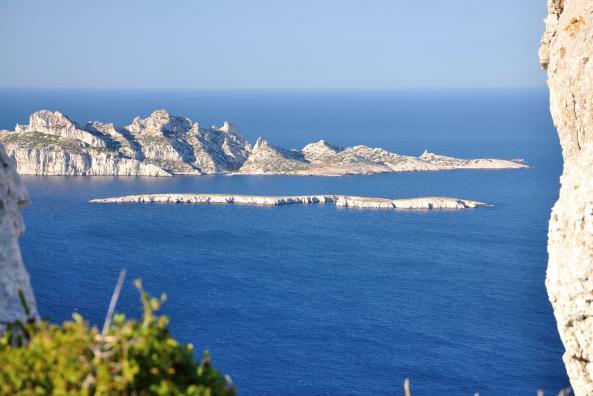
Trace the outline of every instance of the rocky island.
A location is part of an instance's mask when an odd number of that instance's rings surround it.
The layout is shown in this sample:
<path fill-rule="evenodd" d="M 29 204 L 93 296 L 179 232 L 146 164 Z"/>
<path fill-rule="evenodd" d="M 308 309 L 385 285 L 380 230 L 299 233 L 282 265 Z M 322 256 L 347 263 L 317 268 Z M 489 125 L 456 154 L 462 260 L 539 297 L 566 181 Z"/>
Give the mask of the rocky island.
<path fill-rule="evenodd" d="M 361 145 L 345 148 L 322 141 L 309 144 L 301 149 L 288 150 L 275 146 L 260 138 L 253 146 L 244 139 L 238 127 L 226 121 L 222 127 L 204 127 L 186 117 L 174 116 L 163 110 L 157 110 L 146 118 L 136 117 L 130 125 L 123 127 L 95 121 L 80 125 L 61 113 L 43 110 L 31 114 L 28 125 L 17 125 L 14 131 L 0 130 L 0 142 L 4 145 L 9 156 L 16 160 L 18 173 L 26 175 L 149 176 L 171 176 L 177 174 L 305 175 L 334 176 L 390 172 L 433 171 L 459 169 L 507 169 L 528 168 L 519 160 L 477 159 L 462 159 L 434 154 L 426 151 L 418 157 L 396 154 L 380 148 L 373 148 Z"/>
<path fill-rule="evenodd" d="M 294 204 L 310 204 L 333 203 L 338 207 L 376 209 L 458 209 L 475 208 L 481 206 L 492 206 L 486 203 L 447 197 L 429 197 L 398 199 L 391 199 L 367 197 L 335 195 L 284 196 L 231 195 L 224 194 L 146 194 L 108 198 L 94 199 L 89 202 L 94 203 L 177 203 L 200 204 L 234 204 L 264 206 L 274 206 Z"/>

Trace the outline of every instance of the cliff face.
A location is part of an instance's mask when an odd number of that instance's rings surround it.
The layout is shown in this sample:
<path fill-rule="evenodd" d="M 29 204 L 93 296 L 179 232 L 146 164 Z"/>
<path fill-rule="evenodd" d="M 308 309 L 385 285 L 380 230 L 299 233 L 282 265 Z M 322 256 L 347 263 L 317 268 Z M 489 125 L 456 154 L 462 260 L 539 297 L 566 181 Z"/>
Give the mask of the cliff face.
<path fill-rule="evenodd" d="M 29 306 L 32 310 L 32 314 L 36 316 L 35 300 L 30 285 L 29 278 L 22 261 L 18 244 L 18 239 L 24 231 L 24 226 L 21 214 L 21 208 L 28 203 L 28 196 L 17 175 L 13 161 L 8 157 L 2 145 L 0 145 L 0 334 L 4 329 L 6 323 L 12 323 L 16 320 L 24 321 L 26 316 L 19 299 L 18 291 L 22 289 Z"/>
<path fill-rule="evenodd" d="M 171 115 L 163 110 L 157 110 L 145 119 L 137 117 L 127 127 L 119 127 L 111 123 L 90 122 L 83 126 L 77 124 L 61 113 L 43 110 L 32 114 L 27 125 L 17 125 L 14 131 L 0 131 L 0 138 L 10 156 L 16 160 L 19 173 L 36 175 L 143 176 L 170 176 L 174 174 L 200 174 L 223 173 L 238 170 L 249 154 L 250 147 L 233 125 L 226 123 L 220 128 L 203 128 L 185 117 Z"/>
<path fill-rule="evenodd" d="M 573 387 L 577 395 L 593 395 L 593 162 L 593 2 L 589 0 L 548 0 L 549 14 L 545 21 L 546 27 L 540 51 L 540 60 L 543 67 L 547 69 L 551 111 L 560 139 L 564 160 L 564 168 L 559 199 L 553 209 L 549 225 L 548 242 L 549 259 L 546 284 L 558 325 L 558 329 L 566 350 L 563 358 Z"/>
<path fill-rule="evenodd" d="M 43 110 L 30 115 L 29 125 L 17 125 L 14 131 L 0 131 L 0 141 L 4 144 L 9 155 L 15 159 L 19 174 L 48 175 L 65 175 L 170 176 L 174 174 L 196 174 L 318 175 L 331 176 L 388 172 L 429 171 L 456 169 L 523 168 L 528 167 L 516 161 L 482 159 L 466 160 L 426 153 L 418 157 L 395 154 L 382 149 L 363 146 L 343 148 L 321 141 L 307 145 L 302 150 L 288 150 L 274 146 L 262 139 L 258 140 L 253 148 L 242 136 L 238 127 L 227 122 L 221 127 L 204 128 L 186 117 L 174 116 L 163 110 L 157 110 L 145 119 L 137 117 L 127 127 L 118 127 L 111 123 L 90 122 L 83 126 L 72 121 L 62 113 Z"/>

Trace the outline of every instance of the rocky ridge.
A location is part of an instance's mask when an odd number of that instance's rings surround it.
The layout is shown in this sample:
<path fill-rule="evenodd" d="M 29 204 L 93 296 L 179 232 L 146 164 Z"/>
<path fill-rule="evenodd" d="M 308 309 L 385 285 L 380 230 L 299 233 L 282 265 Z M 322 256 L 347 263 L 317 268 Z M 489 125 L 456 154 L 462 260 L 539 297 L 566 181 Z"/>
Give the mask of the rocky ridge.
<path fill-rule="evenodd" d="M 163 110 L 157 110 L 145 118 L 136 117 L 131 124 L 124 127 L 95 121 L 80 125 L 61 113 L 44 110 L 31 114 L 28 125 L 17 125 L 14 131 L 0 131 L 0 141 L 4 144 L 9 155 L 16 160 L 18 173 L 33 175 L 61 175 L 170 176 L 176 174 L 193 174 L 307 175 L 334 176 L 390 172 L 429 171 L 460 169 L 515 169 L 528 167 L 517 160 L 480 159 L 468 160 L 443 156 L 426 152 L 418 157 L 396 154 L 380 148 L 373 148 L 362 145 L 344 148 L 321 141 L 309 144 L 299 150 L 288 150 L 275 146 L 260 138 L 253 147 L 244 139 L 238 127 L 227 122 L 221 127 L 203 127 L 186 117 L 174 116 Z"/>
<path fill-rule="evenodd" d="M 548 15 L 545 20 L 546 30 L 541 40 L 540 60 L 543 67 L 547 69 L 551 112 L 561 142 L 564 164 L 559 198 L 553 209 L 548 230 L 548 248 L 549 258 L 546 281 L 547 291 L 554 310 L 560 336 L 566 350 L 563 358 L 575 395 L 593 395 L 593 116 L 593 3 L 589 0 L 548 0 Z"/>
<path fill-rule="evenodd" d="M 274 206 L 296 204 L 307 204 L 334 203 L 339 207 L 370 209 L 462 209 L 491 205 L 481 202 L 445 197 L 430 197 L 399 199 L 389 199 L 368 197 L 333 195 L 287 196 L 232 195 L 226 194 L 147 194 L 145 195 L 137 195 L 107 198 L 93 199 L 90 203 L 178 203 L 201 204 L 235 204 L 261 206 Z"/>

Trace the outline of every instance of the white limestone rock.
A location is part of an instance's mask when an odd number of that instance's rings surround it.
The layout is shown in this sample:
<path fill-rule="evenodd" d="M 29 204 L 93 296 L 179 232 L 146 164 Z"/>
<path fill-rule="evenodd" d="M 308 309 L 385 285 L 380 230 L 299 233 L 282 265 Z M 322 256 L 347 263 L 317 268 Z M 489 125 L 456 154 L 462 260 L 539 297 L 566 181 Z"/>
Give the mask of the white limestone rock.
<path fill-rule="evenodd" d="M 372 174 L 389 172 L 434 171 L 458 169 L 512 169 L 529 168 L 526 164 L 517 161 L 488 159 L 479 159 L 467 160 L 442 156 L 425 152 L 419 157 L 407 156 L 390 152 L 381 148 L 373 148 L 362 145 L 344 148 L 329 144 L 323 140 L 306 146 L 301 151 L 293 150 L 289 151 L 271 145 L 264 140 L 258 139 L 251 155 L 238 173 L 243 174 L 292 175 L 327 176 L 339 176 L 361 174 Z"/>
<path fill-rule="evenodd" d="M 24 225 L 21 215 L 21 210 L 29 201 L 28 195 L 16 172 L 13 160 L 9 158 L 0 144 L 0 334 L 4 331 L 6 324 L 13 323 L 17 320 L 23 321 L 27 319 L 25 312 L 20 302 L 18 291 L 22 290 L 33 317 L 37 317 L 37 311 L 34 296 L 30 284 L 29 276 L 23 264 L 17 239 L 24 233 Z"/>
<path fill-rule="evenodd" d="M 75 123 L 59 112 L 51 112 L 46 110 L 42 110 L 30 115 L 29 125 L 17 125 L 14 132 L 21 133 L 36 132 L 38 133 L 57 136 L 68 139 L 75 140 L 85 143 L 93 147 L 101 148 L 106 146 L 105 142 L 87 131 L 83 130 Z"/>
<path fill-rule="evenodd" d="M 295 204 L 306 204 L 335 203 L 337 207 L 368 209 L 416 209 L 420 210 L 433 209 L 465 209 L 491 205 L 481 202 L 445 197 L 428 197 L 404 199 L 389 199 L 368 197 L 333 195 L 287 196 L 228 195 L 224 194 L 148 194 L 94 199 L 90 203 L 179 203 L 202 204 L 237 204 L 263 206 L 273 206 Z"/>
<path fill-rule="evenodd" d="M 156 110 L 145 118 L 136 117 L 131 124 L 125 127 L 118 127 L 112 123 L 90 122 L 83 127 L 73 122 L 61 113 L 42 110 L 31 115 L 29 125 L 17 126 L 14 131 L 0 131 L 0 138 L 10 156 L 16 159 L 18 171 L 22 174 L 49 175 L 70 175 L 169 176 L 173 174 L 194 174 L 307 175 L 336 176 L 390 172 L 431 171 L 457 169 L 511 169 L 528 167 L 518 161 L 490 160 L 465 160 L 426 153 L 419 157 L 401 155 L 378 148 L 372 148 L 362 145 L 345 148 L 330 144 L 323 140 L 307 145 L 300 150 L 288 150 L 275 146 L 260 138 L 253 147 L 244 139 L 238 127 L 228 122 L 219 127 L 204 128 L 186 117 L 174 116 L 163 110 Z"/>
<path fill-rule="evenodd" d="M 261 206 L 273 206 L 293 204 L 327 203 L 335 201 L 336 197 L 332 195 L 298 196 L 267 196 L 245 195 L 209 194 L 149 194 L 145 195 L 138 195 L 98 199 L 94 199 L 89 202 L 94 203 L 182 203 L 205 204 L 237 204 Z"/>
<path fill-rule="evenodd" d="M 343 148 L 338 146 L 327 143 L 325 140 L 320 140 L 320 141 L 313 143 L 307 145 L 301 150 L 303 154 L 305 159 L 310 162 L 317 161 L 322 161 L 326 159 L 330 158 L 334 156 L 343 150 Z"/>
<path fill-rule="evenodd" d="M 496 169 L 505 168 L 518 169 L 527 167 L 522 159 L 513 160 L 509 161 L 496 159 L 462 159 L 435 154 L 425 151 L 419 158 L 420 160 L 436 166 L 441 170 L 448 169 Z"/>
<path fill-rule="evenodd" d="M 192 122 L 189 118 L 171 115 L 165 110 L 160 109 L 153 112 L 149 117 L 142 119 L 138 116 L 133 120 L 132 124 L 127 126 L 126 129 L 136 136 L 146 135 L 149 134 L 179 136 L 187 132 L 192 126 Z"/>
<path fill-rule="evenodd" d="M 218 174 L 238 171 L 248 158 L 251 152 L 251 147 L 244 139 L 238 127 L 225 121 L 223 127 L 219 128 L 214 127 L 208 128 L 201 128 L 196 122 L 190 132 L 190 136 L 187 141 L 193 146 L 195 158 L 195 164 L 203 174 Z"/>
<path fill-rule="evenodd" d="M 17 125 L 14 132 L 0 131 L 0 140 L 4 145 L 9 156 L 16 160 L 17 170 L 20 174 L 45 175 L 130 176 L 170 176 L 170 173 L 155 165 L 144 162 L 139 147 L 127 131 L 118 128 L 112 124 L 90 123 L 83 127 L 71 121 L 61 113 L 42 110 L 31 115 L 29 125 Z"/>
<path fill-rule="evenodd" d="M 18 169 L 19 173 L 29 175 L 71 175 L 94 176 L 171 176 L 168 172 L 157 166 L 136 160 L 118 156 L 109 152 L 97 152 L 79 151 L 65 148 L 59 145 L 52 145 L 40 148 L 15 147 L 8 144 L 8 154 L 19 164 Z"/>
<path fill-rule="evenodd" d="M 362 208 L 366 209 L 370 208 L 381 209 L 415 209 L 419 210 L 432 209 L 460 209 L 475 208 L 481 206 L 492 206 L 482 202 L 446 197 L 427 197 L 404 199 L 397 199 L 393 200 L 380 198 L 358 197 L 348 196 L 340 196 L 336 201 L 336 206 L 340 207 L 357 208 Z"/>
<path fill-rule="evenodd" d="M 114 148 L 121 157 L 135 159 L 142 161 L 144 159 L 144 155 L 141 150 L 140 146 L 137 141 L 129 131 L 123 128 L 118 127 L 112 123 L 102 123 L 97 121 L 87 122 L 86 129 L 98 135 L 102 135 L 103 139 L 107 142 L 108 147 Z"/>
<path fill-rule="evenodd" d="M 300 171 L 307 168 L 309 164 L 305 159 L 302 153 L 295 150 L 289 151 L 270 144 L 262 138 L 258 138 L 248 158 L 239 170 L 240 174 L 286 174 Z"/>
<path fill-rule="evenodd" d="M 553 209 L 549 225 L 548 240 L 549 259 L 546 282 L 549 297 L 553 307 L 560 336 L 566 350 L 563 358 L 575 395 L 593 395 L 593 77 L 593 2 L 589 0 L 548 0 L 548 14 L 545 20 L 546 31 L 541 40 L 540 59 L 542 66 L 547 69 L 551 112 L 560 139 L 564 161 L 564 167 L 559 198 Z"/>
<path fill-rule="evenodd" d="M 148 117 L 143 119 L 136 117 L 131 124 L 125 128 L 137 141 L 139 145 L 145 161 L 160 167 L 171 173 L 184 174 L 197 174 L 201 173 L 193 164 L 195 157 L 192 146 L 186 141 L 187 133 L 192 129 L 192 122 L 189 118 L 170 115 L 166 110 L 156 110 Z"/>

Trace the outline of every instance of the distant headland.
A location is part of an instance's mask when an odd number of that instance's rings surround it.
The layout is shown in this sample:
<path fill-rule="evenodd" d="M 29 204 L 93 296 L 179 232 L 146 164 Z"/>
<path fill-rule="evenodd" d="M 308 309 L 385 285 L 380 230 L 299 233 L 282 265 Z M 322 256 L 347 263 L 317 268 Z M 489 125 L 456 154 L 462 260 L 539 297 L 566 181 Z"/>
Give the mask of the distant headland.
<path fill-rule="evenodd" d="M 330 144 L 323 140 L 309 144 L 298 150 L 289 150 L 274 146 L 259 138 L 253 146 L 244 139 L 238 127 L 226 121 L 222 127 L 204 127 L 186 117 L 174 116 L 163 110 L 154 111 L 149 117 L 142 119 L 137 117 L 126 127 L 94 121 L 82 126 L 61 113 L 43 110 L 31 114 L 28 125 L 17 125 L 14 131 L 0 131 L 0 143 L 4 144 L 8 155 L 16 160 L 18 173 L 28 175 L 140 176 L 170 176 L 178 174 L 201 175 L 221 174 L 238 175 L 290 175 L 335 176 L 391 172 L 434 171 L 458 169 L 515 169 L 529 167 L 519 160 L 479 159 L 462 159 L 434 154 L 426 151 L 418 157 L 396 154 L 380 148 L 373 148 L 361 145 L 345 148 Z"/>

